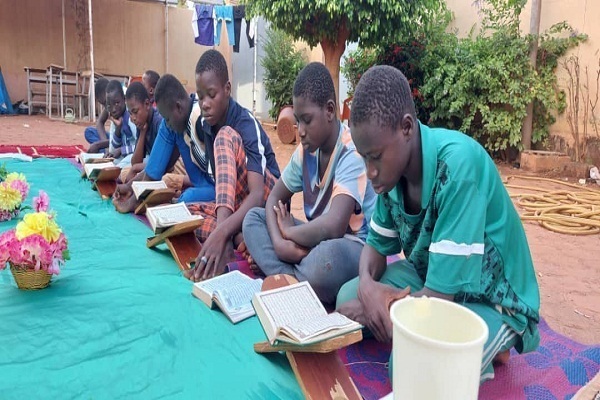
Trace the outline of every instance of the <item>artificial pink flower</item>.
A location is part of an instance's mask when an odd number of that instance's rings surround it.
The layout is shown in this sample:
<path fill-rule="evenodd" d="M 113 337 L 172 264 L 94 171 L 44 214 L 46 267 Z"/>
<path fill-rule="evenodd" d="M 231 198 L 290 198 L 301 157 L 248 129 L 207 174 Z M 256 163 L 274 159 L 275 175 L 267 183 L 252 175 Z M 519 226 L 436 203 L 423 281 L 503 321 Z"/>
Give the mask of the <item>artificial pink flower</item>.
<path fill-rule="evenodd" d="M 0 234 L 0 270 L 5 269 L 7 262 L 36 270 L 44 270 L 51 274 L 59 274 L 61 267 L 69 257 L 67 252 L 68 244 L 66 236 L 61 232 L 56 240 L 49 242 L 42 235 L 35 233 L 26 236 L 19 240 L 16 235 L 16 229 L 11 229 Z M 36 212 L 47 212 L 49 205 L 49 198 L 45 192 L 40 191 L 38 197 L 35 197 L 33 202 Z M 23 189 L 18 183 L 13 189 Z M 0 217 L 4 216 L 0 211 Z"/>
<path fill-rule="evenodd" d="M 49 206 L 49 198 L 47 194 L 42 190 L 39 191 L 39 196 L 33 198 L 34 208 L 37 213 L 41 211 L 45 212 L 48 210 Z"/>
<path fill-rule="evenodd" d="M 13 189 L 18 189 L 21 194 L 22 201 L 24 201 L 26 198 L 29 192 L 29 185 L 27 182 L 20 180 L 13 180 L 10 184 Z"/>

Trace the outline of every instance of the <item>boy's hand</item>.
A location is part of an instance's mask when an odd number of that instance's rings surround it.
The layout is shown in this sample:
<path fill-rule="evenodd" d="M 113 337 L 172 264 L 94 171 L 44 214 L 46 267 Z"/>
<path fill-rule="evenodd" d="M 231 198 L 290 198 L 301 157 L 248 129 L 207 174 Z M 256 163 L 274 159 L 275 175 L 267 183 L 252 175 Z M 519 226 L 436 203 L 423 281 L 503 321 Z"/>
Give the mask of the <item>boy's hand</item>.
<path fill-rule="evenodd" d="M 137 171 L 132 167 L 127 174 L 125 178 L 125 182 L 122 183 L 128 183 L 137 175 L 139 171 Z"/>
<path fill-rule="evenodd" d="M 114 118 L 111 116 L 108 118 L 114 123 L 117 128 L 120 128 L 122 124 L 123 120 L 123 118 L 122 116 L 118 118 Z"/>
<path fill-rule="evenodd" d="M 281 234 L 284 239 L 289 239 L 289 236 L 287 234 L 289 228 L 295 226 L 293 215 L 289 213 L 285 204 L 279 200 L 277 205 L 273 207 L 276 215 L 277 219 L 278 226 Z"/>
<path fill-rule="evenodd" d="M 110 153 L 107 155 L 110 157 L 117 159 L 121 156 L 121 150 L 122 149 L 118 148 L 116 149 L 115 149 Z"/>
<path fill-rule="evenodd" d="M 275 252 L 279 259 L 287 263 L 296 264 L 300 263 L 308 254 L 310 251 L 298 245 L 294 241 L 284 239 L 280 241 L 273 242 Z"/>
<path fill-rule="evenodd" d="M 184 274 L 187 278 L 195 282 L 211 278 L 220 275 L 225 271 L 227 263 L 234 260 L 233 244 L 230 238 L 224 234 L 217 228 L 211 233 L 203 244 L 202 249 L 196 259 L 195 268 L 188 271 Z"/>
<path fill-rule="evenodd" d="M 404 298 L 410 294 L 410 287 L 401 290 L 375 281 L 371 279 L 361 279 L 358 290 L 358 299 L 363 306 L 365 319 L 368 327 L 374 335 L 377 340 L 381 342 L 390 342 L 392 339 L 392 324 L 389 312 L 391 304 L 395 301 Z"/>
<path fill-rule="evenodd" d="M 96 143 L 91 144 L 87 152 L 90 153 L 99 153 L 100 148 L 99 146 L 99 142 L 94 142 Z"/>

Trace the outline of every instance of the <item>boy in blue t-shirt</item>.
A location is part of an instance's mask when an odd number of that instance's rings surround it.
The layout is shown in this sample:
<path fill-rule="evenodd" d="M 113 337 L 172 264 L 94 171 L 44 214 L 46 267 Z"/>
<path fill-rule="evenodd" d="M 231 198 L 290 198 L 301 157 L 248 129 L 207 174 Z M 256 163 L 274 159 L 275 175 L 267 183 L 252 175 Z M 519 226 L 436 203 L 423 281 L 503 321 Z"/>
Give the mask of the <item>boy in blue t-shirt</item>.
<path fill-rule="evenodd" d="M 358 274 L 358 262 L 367 234 L 368 224 L 376 196 L 367 178 L 364 164 L 351 139 L 349 130 L 338 118 L 335 91 L 332 78 L 324 64 L 315 62 L 308 65 L 298 74 L 293 90 L 293 103 L 301 141 L 270 195 L 264 208 L 254 208 L 245 216 L 243 229 L 244 239 L 248 251 L 259 268 L 267 275 L 283 273 L 293 275 L 300 281 L 308 281 L 322 302 L 330 304 L 334 303 L 340 287 Z M 305 216 L 308 222 L 304 223 L 295 220 L 286 207 L 293 194 L 299 192 L 303 194 Z"/>
<path fill-rule="evenodd" d="M 489 337 L 484 346 L 480 381 L 494 378 L 492 360 L 506 360 L 512 347 L 523 353 L 535 350 L 540 340 L 538 329 L 540 300 L 535 272 L 523 226 L 494 163 L 482 146 L 467 135 L 451 130 L 431 128 L 418 122 L 408 82 L 401 72 L 391 66 L 376 66 L 365 73 L 356 88 L 350 121 L 352 137 L 358 151 L 364 158 L 368 176 L 379 196 L 371 219 L 367 241 L 360 258 L 359 277 L 342 286 L 337 299 L 338 311 L 363 324 L 381 341 L 391 341 L 392 331 L 389 309 L 392 302 L 407 295 L 435 297 L 459 303 L 482 317 L 489 329 Z M 404 253 L 405 259 L 386 266 L 386 255 Z"/>

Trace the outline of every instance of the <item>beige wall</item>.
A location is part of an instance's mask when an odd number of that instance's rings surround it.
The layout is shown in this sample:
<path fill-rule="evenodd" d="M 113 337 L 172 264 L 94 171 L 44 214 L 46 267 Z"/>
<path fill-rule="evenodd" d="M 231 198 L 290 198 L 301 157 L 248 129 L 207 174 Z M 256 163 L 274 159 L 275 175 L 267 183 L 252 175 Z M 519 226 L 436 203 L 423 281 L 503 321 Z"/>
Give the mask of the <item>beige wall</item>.
<path fill-rule="evenodd" d="M 210 47 L 194 44 L 191 24 L 192 10 L 168 7 L 168 58 L 165 47 L 165 7 L 161 4 L 120 0 L 93 0 L 94 55 L 96 72 L 139 76 L 147 69 L 154 69 L 161 74 L 168 72 L 178 77 L 190 92 L 195 90 L 194 69 L 199 56 Z M 12 102 L 26 98 L 26 80 L 23 67 L 45 68 L 51 63 L 63 65 L 62 0 L 0 0 L 0 64 Z M 65 0 L 65 5 L 67 69 L 71 71 L 89 69 L 87 0 Z M 230 46 L 222 45 L 217 48 L 224 53 L 230 67 L 231 51 Z"/>
<path fill-rule="evenodd" d="M 600 55 L 600 25 L 597 21 L 600 17 L 600 1 L 574 0 L 567 1 L 561 0 L 542 0 L 541 25 L 539 30 L 543 31 L 549 28 L 554 24 L 566 20 L 578 33 L 584 33 L 588 35 L 588 41 L 570 52 L 567 56 L 578 55 L 581 65 L 582 77 L 587 65 L 590 76 L 591 97 L 595 99 L 596 93 L 594 76 L 599 67 L 598 62 Z M 480 20 L 474 0 L 446 0 L 449 7 L 454 13 L 455 19 L 452 26 L 459 29 L 459 35 L 466 35 L 474 25 L 478 24 Z M 572 137 L 566 119 L 566 114 L 564 113 L 557 118 L 557 122 L 550 128 L 550 134 L 561 136 L 571 143 Z M 529 0 L 524 11 L 521 16 L 521 28 L 523 32 L 528 33 L 531 14 L 531 0 Z M 563 67 L 559 66 L 557 73 L 559 85 L 566 90 L 566 83 L 567 75 Z M 588 135 L 594 136 L 593 129 L 588 122 Z M 596 120 L 600 123 L 600 103 L 596 115 Z"/>

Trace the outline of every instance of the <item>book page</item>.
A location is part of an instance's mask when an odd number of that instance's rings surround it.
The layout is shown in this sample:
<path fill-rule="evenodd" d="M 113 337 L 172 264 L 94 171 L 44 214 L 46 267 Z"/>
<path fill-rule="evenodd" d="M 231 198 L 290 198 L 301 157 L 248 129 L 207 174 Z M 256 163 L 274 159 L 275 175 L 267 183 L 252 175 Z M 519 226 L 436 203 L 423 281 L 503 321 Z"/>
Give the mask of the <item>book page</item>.
<path fill-rule="evenodd" d="M 84 164 L 88 162 L 90 160 L 97 159 L 101 159 L 105 157 L 103 153 L 90 153 L 82 152 L 77 156 L 76 157 L 78 162 Z"/>
<path fill-rule="evenodd" d="M 163 206 L 151 207 L 147 209 L 147 214 L 151 214 L 157 228 L 167 227 L 179 223 L 202 218 L 201 216 L 192 215 L 183 202 L 175 204 Z"/>
<path fill-rule="evenodd" d="M 214 292 L 220 289 L 224 289 L 231 286 L 238 285 L 244 285 L 251 281 L 251 278 L 243 274 L 239 271 L 234 271 L 194 284 L 208 293 L 212 296 Z"/>
<path fill-rule="evenodd" d="M 233 312 L 242 309 L 249 309 L 253 310 L 252 304 L 251 302 L 253 295 L 261 290 L 262 283 L 262 279 L 249 279 L 242 283 L 232 285 L 215 291 L 215 295 L 218 299 L 221 306 L 225 308 L 227 312 Z"/>
<path fill-rule="evenodd" d="M 144 191 L 149 190 L 166 189 L 167 187 L 166 182 L 162 181 L 136 181 L 132 182 L 132 189 L 137 199 L 139 199 L 140 196 Z"/>
<path fill-rule="evenodd" d="M 327 315 L 327 312 L 310 286 L 307 281 L 271 291 L 263 292 L 259 294 L 265 310 L 268 317 L 277 331 L 281 327 L 291 324 L 298 323 Z"/>
<path fill-rule="evenodd" d="M 106 162 L 108 163 L 85 164 L 84 167 L 85 172 L 87 176 L 91 175 L 93 170 L 97 170 L 104 169 L 112 167 L 115 167 L 115 164 L 111 162 Z"/>
<path fill-rule="evenodd" d="M 281 328 L 283 332 L 295 339 L 299 342 L 308 340 L 314 337 L 330 331 L 352 326 L 357 324 L 356 322 L 339 313 L 336 312 L 308 320 L 291 322 Z"/>

